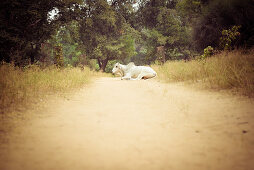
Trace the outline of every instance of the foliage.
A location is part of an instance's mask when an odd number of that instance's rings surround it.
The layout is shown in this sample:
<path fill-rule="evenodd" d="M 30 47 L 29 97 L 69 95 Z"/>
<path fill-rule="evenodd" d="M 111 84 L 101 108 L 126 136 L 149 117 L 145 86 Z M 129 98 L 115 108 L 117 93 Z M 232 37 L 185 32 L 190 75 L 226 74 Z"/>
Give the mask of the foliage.
<path fill-rule="evenodd" d="M 98 64 L 96 59 L 90 59 L 88 62 L 88 67 L 92 70 L 99 71 L 100 69 L 99 64 Z"/>
<path fill-rule="evenodd" d="M 254 25 L 253 21 L 254 15 L 254 4 L 252 0 L 247 0 L 243 1 L 239 0 L 228 0 L 224 1 L 218 0 L 208 1 L 202 8 L 202 13 L 198 17 L 195 22 L 193 28 L 193 38 L 195 46 L 197 50 L 201 51 L 208 46 L 212 46 L 216 48 L 219 47 L 219 40 L 221 36 L 221 30 L 227 29 L 235 25 L 241 25 L 241 29 L 239 29 L 240 35 L 239 39 L 235 45 L 239 46 L 243 46 L 250 47 L 254 44 L 254 38 L 253 33 Z"/>
<path fill-rule="evenodd" d="M 48 42 L 52 45 L 50 46 L 55 46 L 58 44 L 60 44 L 62 46 L 63 50 L 64 64 L 65 66 L 69 65 L 73 66 L 77 66 L 80 64 L 84 65 L 87 64 L 87 61 L 84 48 L 80 39 L 79 30 L 79 25 L 77 21 L 72 21 L 63 25 L 57 29 L 55 33 Z"/>
<path fill-rule="evenodd" d="M 64 63 L 63 62 L 62 46 L 60 45 L 56 45 L 54 48 L 54 63 L 57 65 L 55 66 L 62 67 Z"/>
<path fill-rule="evenodd" d="M 185 26 L 175 9 L 177 5 L 177 2 L 173 5 L 168 1 L 150 1 L 143 6 L 140 10 L 142 23 L 144 27 L 141 31 L 142 35 L 142 39 L 144 43 L 140 45 L 145 52 L 147 63 L 149 64 L 159 58 L 165 58 L 166 60 L 173 59 L 178 59 L 187 57 L 190 52 L 190 30 L 188 26 Z M 157 50 L 163 48 L 163 54 Z M 143 56 L 143 54 L 138 54 L 138 56 Z"/>
<path fill-rule="evenodd" d="M 121 14 L 113 7 L 115 7 L 113 2 L 112 6 L 103 0 L 96 1 L 87 1 L 88 9 L 86 17 L 81 21 L 80 33 L 82 41 L 86 50 L 86 52 L 90 59 L 97 59 L 99 66 L 102 71 L 105 71 L 106 66 L 108 61 L 116 59 L 123 60 L 126 58 L 130 58 L 134 53 L 134 38 L 130 35 L 132 35 L 134 31 L 129 25 Z"/>
<path fill-rule="evenodd" d="M 10 0 L 1 2 L 0 7 L 0 51 L 1 61 L 3 60 L 7 62 L 13 61 L 16 65 L 24 65 L 30 62 L 32 63 L 39 59 L 39 55 L 41 44 L 48 40 L 55 30 L 61 23 L 66 22 L 71 19 L 73 11 L 69 9 L 78 1 L 74 0 L 70 0 L 66 1 L 62 0 L 57 0 L 53 1 L 49 0 Z M 58 14 L 51 18 L 50 17 L 50 12 L 57 9 Z"/>
<path fill-rule="evenodd" d="M 233 48 L 234 41 L 240 36 L 240 32 L 237 30 L 239 30 L 241 26 L 234 26 L 230 29 L 226 30 L 226 29 L 222 31 L 222 37 L 220 37 L 220 42 L 219 44 L 221 49 L 226 50 L 232 50 Z"/>
<path fill-rule="evenodd" d="M 182 19 L 186 25 L 191 24 L 192 24 L 201 12 L 202 6 L 202 4 L 200 0 L 182 0 L 177 2 L 176 8 L 180 17 L 182 17 Z"/>
<path fill-rule="evenodd" d="M 144 49 L 140 52 L 143 52 L 146 57 L 145 58 L 145 59 L 148 63 L 149 64 L 157 59 L 157 49 L 156 47 L 160 46 L 164 46 L 166 43 L 167 39 L 168 38 L 164 36 L 155 29 L 149 30 L 151 29 L 143 29 L 142 32 L 142 37 L 145 43 Z"/>
<path fill-rule="evenodd" d="M 107 73 L 111 73 L 114 66 L 118 61 L 116 60 L 110 60 L 108 63 L 106 68 L 105 69 L 106 74 Z"/>
<path fill-rule="evenodd" d="M 207 58 L 212 56 L 214 53 L 214 48 L 210 46 L 206 47 L 204 50 L 204 54 L 200 56 L 199 56 L 195 59 L 202 60 L 203 60 Z"/>
<path fill-rule="evenodd" d="M 228 0 L 224 1 L 218 0 L 137 0 L 57 0 L 53 2 L 49 0 L 39 0 L 35 1 L 27 0 L 12 0 L 4 1 L 0 6 L 0 52 L 1 60 L 8 62 L 13 62 L 19 66 L 24 66 L 30 63 L 48 63 L 44 65 L 54 64 L 54 47 L 60 44 L 62 48 L 63 61 L 65 66 L 69 65 L 73 66 L 84 65 L 88 64 L 90 59 L 96 59 L 100 70 L 105 71 L 109 60 L 116 60 L 125 63 L 132 61 L 139 64 L 150 64 L 158 60 L 173 60 L 188 59 L 195 53 L 202 53 L 205 47 L 211 46 L 217 49 L 233 49 L 233 46 L 237 46 L 252 47 L 254 43 L 254 24 L 253 22 L 254 14 L 253 10 L 254 4 L 251 0 L 239 1 L 241 0 Z M 241 28 L 232 26 L 241 24 Z M 136 3 L 138 7 L 132 5 Z M 238 31 L 230 29 L 232 27 Z"/>

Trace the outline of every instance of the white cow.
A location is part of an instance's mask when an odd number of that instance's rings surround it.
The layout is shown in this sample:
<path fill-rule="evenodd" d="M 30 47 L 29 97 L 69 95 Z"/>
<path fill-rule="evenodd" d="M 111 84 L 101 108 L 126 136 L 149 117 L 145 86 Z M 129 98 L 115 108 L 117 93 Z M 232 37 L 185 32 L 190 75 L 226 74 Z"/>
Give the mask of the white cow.
<path fill-rule="evenodd" d="M 115 74 L 120 74 L 121 78 L 121 80 L 134 80 L 147 79 L 155 77 L 157 74 L 151 67 L 145 66 L 134 66 L 136 65 L 132 62 L 127 65 L 123 65 L 119 63 L 117 63 L 115 64 L 113 70 L 112 68 L 112 73 Z"/>

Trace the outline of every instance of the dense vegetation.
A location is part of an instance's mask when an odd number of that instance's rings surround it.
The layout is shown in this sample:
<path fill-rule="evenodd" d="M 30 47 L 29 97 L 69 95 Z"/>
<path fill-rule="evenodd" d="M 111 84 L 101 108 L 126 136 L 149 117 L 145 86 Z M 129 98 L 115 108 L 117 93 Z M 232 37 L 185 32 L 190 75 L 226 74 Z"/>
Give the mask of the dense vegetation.
<path fill-rule="evenodd" d="M 176 0 L 63 0 L 58 0 L 54 1 L 46 0 L 4 0 L 0 6 L 0 56 L 2 61 L 13 63 L 18 66 L 23 66 L 35 63 L 45 66 L 54 64 L 62 66 L 73 65 L 71 66 L 85 65 L 106 71 L 117 61 L 121 61 L 125 63 L 133 61 L 137 64 L 145 64 L 160 63 L 170 60 L 189 59 L 194 56 L 202 55 L 203 49 L 209 46 L 217 50 L 223 50 L 226 46 L 231 50 L 237 47 L 251 48 L 254 43 L 254 38 L 253 34 L 254 30 L 254 4 L 252 0 Z M 230 36 L 225 30 L 231 30 L 233 26 L 237 27 L 235 37 Z"/>

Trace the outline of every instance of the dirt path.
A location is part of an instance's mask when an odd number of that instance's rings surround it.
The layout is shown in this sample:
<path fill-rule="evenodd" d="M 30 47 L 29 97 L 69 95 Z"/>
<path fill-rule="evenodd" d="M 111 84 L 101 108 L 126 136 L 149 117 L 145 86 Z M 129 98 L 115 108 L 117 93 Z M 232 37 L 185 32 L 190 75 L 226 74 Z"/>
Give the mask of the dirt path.
<path fill-rule="evenodd" d="M 54 102 L 50 101 L 46 108 L 38 109 L 32 118 L 21 123 L 16 123 L 16 128 L 10 133 L 2 131 L 2 138 L 0 144 L 0 170 L 7 170 L 136 170 L 249 170 L 254 169 L 254 102 L 244 98 L 228 96 L 217 93 L 197 90 L 174 84 L 162 84 L 154 80 L 140 81 L 121 81 L 117 78 L 99 78 L 88 88 L 83 89 L 71 97 L 60 99 Z"/>

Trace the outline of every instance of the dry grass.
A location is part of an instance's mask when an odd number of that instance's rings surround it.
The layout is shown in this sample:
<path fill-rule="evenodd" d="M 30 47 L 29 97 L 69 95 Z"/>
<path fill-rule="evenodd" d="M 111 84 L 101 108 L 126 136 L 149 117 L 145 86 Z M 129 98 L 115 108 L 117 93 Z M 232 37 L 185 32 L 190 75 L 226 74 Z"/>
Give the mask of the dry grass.
<path fill-rule="evenodd" d="M 44 96 L 49 94 L 61 92 L 65 92 L 72 89 L 81 87 L 85 84 L 89 82 L 90 78 L 96 74 L 88 69 L 89 68 L 84 68 L 84 71 L 79 68 L 65 68 L 61 69 L 53 66 L 45 69 L 41 69 L 34 65 L 28 67 L 24 69 L 18 68 L 8 64 L 4 64 L 0 66 L 0 109 L 2 113 L 15 109 L 26 106 Z"/>
<path fill-rule="evenodd" d="M 233 89 L 245 95 L 254 96 L 254 59 L 253 50 L 248 52 L 240 51 L 235 51 L 227 53 L 223 52 L 207 59 L 202 61 L 194 60 L 186 62 L 184 61 L 171 61 L 166 63 L 162 66 L 156 65 L 152 67 L 158 72 L 159 78 L 168 82 L 180 82 L 184 81 L 191 82 L 201 82 L 205 85 L 210 88 L 223 89 Z"/>

